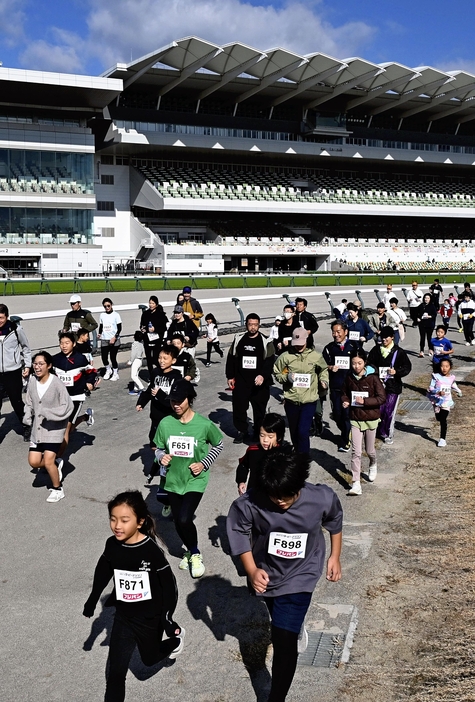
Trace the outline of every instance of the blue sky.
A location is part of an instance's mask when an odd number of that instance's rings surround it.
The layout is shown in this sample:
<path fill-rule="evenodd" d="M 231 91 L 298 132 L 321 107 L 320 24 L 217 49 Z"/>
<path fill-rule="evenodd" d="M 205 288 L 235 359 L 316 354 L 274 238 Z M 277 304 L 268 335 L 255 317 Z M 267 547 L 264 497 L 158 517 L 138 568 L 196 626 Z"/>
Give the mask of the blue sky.
<path fill-rule="evenodd" d="M 98 74 L 119 61 L 129 61 L 177 39 L 193 34 L 218 44 L 239 41 L 261 50 L 279 46 L 303 54 L 320 51 L 342 59 L 357 55 L 375 62 L 395 61 L 411 66 L 431 65 L 445 70 L 464 69 L 475 74 L 475 52 L 473 36 L 474 1 L 411 0 L 306 0 L 273 0 L 65 0 L 0 0 L 0 58 L 4 66 L 42 70 Z"/>

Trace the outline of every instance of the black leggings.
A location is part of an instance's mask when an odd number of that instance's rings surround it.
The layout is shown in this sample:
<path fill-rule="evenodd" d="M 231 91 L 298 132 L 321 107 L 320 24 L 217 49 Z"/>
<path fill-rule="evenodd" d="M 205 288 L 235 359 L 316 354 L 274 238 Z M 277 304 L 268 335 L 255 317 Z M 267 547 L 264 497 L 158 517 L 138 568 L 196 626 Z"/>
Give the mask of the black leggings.
<path fill-rule="evenodd" d="M 163 631 L 160 616 L 150 619 L 135 617 L 131 619 L 123 617 L 116 612 L 110 640 L 108 663 L 106 671 L 106 688 L 104 702 L 123 702 L 125 698 L 125 683 L 130 661 L 137 644 L 144 665 L 149 666 L 154 665 L 168 656 L 179 644 L 179 638 L 173 637 L 162 641 Z"/>
<path fill-rule="evenodd" d="M 117 356 L 120 347 L 108 344 L 101 346 L 101 356 L 103 365 L 107 367 L 109 363 L 109 353 L 110 355 L 110 359 L 111 365 L 113 369 L 118 369 Z"/>
<path fill-rule="evenodd" d="M 428 349 L 431 350 L 433 349 L 433 344 L 432 346 L 431 340 L 434 329 L 434 327 L 424 327 L 419 324 L 420 344 L 420 352 L 424 352 L 425 343 L 427 340 Z"/>
<path fill-rule="evenodd" d="M 273 646 L 272 679 L 270 694 L 268 698 L 268 702 L 284 702 L 293 680 L 297 664 L 298 654 L 297 646 L 298 634 L 272 625 L 271 628 L 271 639 Z"/>
<path fill-rule="evenodd" d="M 175 524 L 176 530 L 189 552 L 196 552 L 198 548 L 198 537 L 196 528 L 194 524 L 194 518 L 196 510 L 203 496 L 203 493 L 195 492 L 189 492 L 182 495 L 172 492 L 168 492 L 169 502 Z"/>
<path fill-rule="evenodd" d="M 208 363 L 210 362 L 211 354 L 213 348 L 219 355 L 221 358 L 224 355 L 220 347 L 220 344 L 219 339 L 218 341 L 212 342 L 207 341 L 207 349 L 206 362 Z"/>
<path fill-rule="evenodd" d="M 436 420 L 440 423 L 440 438 L 445 440 L 447 432 L 447 421 L 449 413 L 449 410 L 440 409 L 435 415 Z"/>
<path fill-rule="evenodd" d="M 144 348 L 149 374 L 151 374 L 154 367 L 158 367 L 158 358 L 161 346 L 161 339 L 154 344 L 150 345 L 144 343 Z"/>

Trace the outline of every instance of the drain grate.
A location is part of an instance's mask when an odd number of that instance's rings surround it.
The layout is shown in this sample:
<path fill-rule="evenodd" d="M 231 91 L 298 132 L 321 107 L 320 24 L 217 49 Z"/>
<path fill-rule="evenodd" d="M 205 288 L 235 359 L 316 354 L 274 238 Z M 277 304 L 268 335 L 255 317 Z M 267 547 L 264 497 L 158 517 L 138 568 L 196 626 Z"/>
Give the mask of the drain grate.
<path fill-rule="evenodd" d="M 432 410 L 432 404 L 429 400 L 425 399 L 419 400 L 405 400 L 399 404 L 398 409 L 415 412 L 420 411 L 428 411 Z"/>
<path fill-rule="evenodd" d="M 323 632 L 314 632 L 308 631 L 308 645 L 307 650 L 298 656 L 298 666 L 308 666 L 329 668 L 338 666 L 343 649 L 344 637 L 342 634 L 338 634 Z"/>

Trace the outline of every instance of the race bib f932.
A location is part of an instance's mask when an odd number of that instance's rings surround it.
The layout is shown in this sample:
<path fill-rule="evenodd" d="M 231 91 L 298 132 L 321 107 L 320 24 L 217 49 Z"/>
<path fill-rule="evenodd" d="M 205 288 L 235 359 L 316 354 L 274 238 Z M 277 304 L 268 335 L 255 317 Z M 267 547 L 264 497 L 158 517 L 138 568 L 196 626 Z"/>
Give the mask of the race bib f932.
<path fill-rule="evenodd" d="M 306 533 L 291 534 L 276 532 L 271 532 L 269 538 L 268 553 L 272 555 L 287 559 L 294 559 L 299 558 L 303 559 L 305 556 L 308 534 Z"/>
<path fill-rule="evenodd" d="M 148 600 L 152 599 L 151 595 L 149 575 L 148 571 L 126 571 L 114 569 L 114 578 L 116 594 L 116 599 L 125 602 L 134 602 Z"/>

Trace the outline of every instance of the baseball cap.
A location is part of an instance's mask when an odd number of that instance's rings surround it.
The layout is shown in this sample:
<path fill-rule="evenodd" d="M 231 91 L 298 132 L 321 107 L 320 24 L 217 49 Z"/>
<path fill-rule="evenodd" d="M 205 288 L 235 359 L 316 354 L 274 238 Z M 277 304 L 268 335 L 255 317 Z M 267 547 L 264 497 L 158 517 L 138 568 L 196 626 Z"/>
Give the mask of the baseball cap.
<path fill-rule="evenodd" d="M 354 305 L 359 308 L 361 307 L 361 301 L 358 299 L 357 299 L 353 301 L 353 305 Z"/>
<path fill-rule="evenodd" d="M 281 315 L 276 315 L 275 320 L 278 321 L 282 321 L 282 319 L 283 319 Z"/>
<path fill-rule="evenodd" d="M 174 313 L 183 313 L 183 307 L 180 305 L 176 305 L 174 309 Z"/>
<path fill-rule="evenodd" d="M 72 304 L 77 302 L 81 302 L 81 296 L 77 294 L 73 294 L 70 298 L 69 303 Z"/>
<path fill-rule="evenodd" d="M 181 402 L 186 399 L 193 400 L 196 396 L 196 392 L 191 382 L 185 379 L 179 379 L 174 382 L 170 390 L 169 397 L 170 401 L 181 403 Z"/>
<path fill-rule="evenodd" d="M 182 292 L 185 293 L 190 293 L 192 292 L 191 287 L 187 286 L 184 287 Z"/>
<path fill-rule="evenodd" d="M 299 345 L 302 345 L 306 343 L 308 339 L 308 334 L 306 330 L 302 327 L 294 329 L 292 336 L 292 343 L 296 342 L 298 346 Z"/>

